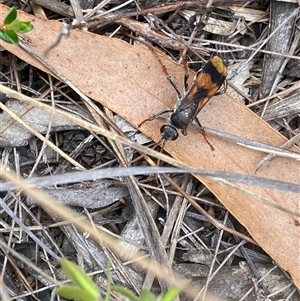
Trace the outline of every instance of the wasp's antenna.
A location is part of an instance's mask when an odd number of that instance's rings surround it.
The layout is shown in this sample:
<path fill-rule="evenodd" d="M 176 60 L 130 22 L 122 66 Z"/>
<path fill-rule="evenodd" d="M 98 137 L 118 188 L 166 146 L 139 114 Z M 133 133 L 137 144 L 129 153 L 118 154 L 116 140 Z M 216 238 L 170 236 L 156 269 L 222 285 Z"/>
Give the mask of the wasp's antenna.
<path fill-rule="evenodd" d="M 161 138 L 158 143 L 159 146 L 160 144 L 162 150 L 163 149 L 164 149 L 165 146 L 167 141 L 165 138 Z"/>
<path fill-rule="evenodd" d="M 160 145 L 161 149 L 160 148 L 160 153 L 162 153 L 166 144 L 167 140 L 165 138 L 161 138 L 157 144 Z M 161 163 L 160 159 L 158 159 L 157 164 L 157 166 L 160 166 L 160 161 Z"/>

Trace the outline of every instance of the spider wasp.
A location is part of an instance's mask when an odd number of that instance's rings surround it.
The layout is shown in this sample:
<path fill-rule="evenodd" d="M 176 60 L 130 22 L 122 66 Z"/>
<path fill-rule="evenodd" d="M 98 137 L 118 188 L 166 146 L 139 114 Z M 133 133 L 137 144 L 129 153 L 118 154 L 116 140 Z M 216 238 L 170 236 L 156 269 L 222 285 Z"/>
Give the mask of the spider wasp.
<path fill-rule="evenodd" d="M 168 118 L 166 123 L 160 128 L 161 138 L 160 143 L 162 140 L 164 144 L 168 141 L 173 141 L 177 139 L 179 135 L 177 131 L 181 130 L 184 135 L 187 135 L 187 128 L 195 119 L 202 132 L 205 139 L 212 149 L 214 149 L 207 139 L 205 133 L 201 124 L 197 117 L 199 112 L 210 99 L 212 97 L 217 94 L 222 85 L 226 91 L 227 85 L 226 77 L 227 75 L 227 66 L 222 57 L 218 55 L 213 55 L 203 68 L 199 70 L 189 90 L 187 85 L 188 75 L 187 71 L 184 78 L 184 95 L 182 96 L 172 78 L 167 74 L 166 70 L 164 70 L 170 83 L 176 92 L 178 98 L 174 109 L 166 109 L 145 120 L 139 124 L 139 128 L 144 122 L 158 118 L 167 113 L 171 113 Z"/>

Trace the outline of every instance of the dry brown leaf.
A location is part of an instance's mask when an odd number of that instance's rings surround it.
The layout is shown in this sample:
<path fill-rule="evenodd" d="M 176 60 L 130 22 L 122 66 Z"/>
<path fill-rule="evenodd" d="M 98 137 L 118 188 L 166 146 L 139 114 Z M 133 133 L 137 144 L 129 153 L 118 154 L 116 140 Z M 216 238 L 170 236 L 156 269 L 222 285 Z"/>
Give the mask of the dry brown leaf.
<path fill-rule="evenodd" d="M 47 59 L 49 63 L 88 96 L 106 106 L 136 126 L 146 118 L 160 110 L 174 105 L 176 96 L 169 84 L 155 55 L 145 47 L 134 47 L 120 40 L 100 36 L 74 29 L 68 39 L 63 39 L 60 45 L 52 51 Z M 261 247 L 287 271 L 291 274 L 296 285 L 300 288 L 300 231 L 299 220 L 294 216 L 270 207 L 225 186 L 199 177 L 228 209 L 247 229 Z M 265 155 L 216 137 L 208 136 L 216 150 L 212 151 L 197 130 L 190 128 L 187 136 L 180 136 L 177 141 L 167 143 L 166 150 L 174 157 L 195 168 L 226 171 L 253 175 L 258 163 Z M 283 144 L 286 140 L 266 123 L 245 107 L 226 95 L 222 95 L 212 99 L 200 113 L 200 119 L 203 125 L 276 146 Z M 31 20 L 34 26 L 33 31 L 26 35 L 26 45 L 36 53 L 40 55 L 56 41 L 61 26 L 60 22 L 39 20 L 33 16 L 19 12 L 19 19 Z M 300 162 L 279 157 L 258 171 L 258 176 L 300 184 Z M 237 186 L 249 189 L 253 194 L 267 198 L 296 212 L 300 211 L 299 194 L 242 185 Z M 1 41 L 1 45 L 17 56 L 42 70 L 47 69 L 17 46 L 9 45 Z M 181 84 L 184 71 L 182 67 L 163 56 L 161 59 L 176 82 Z M 157 120 L 143 124 L 142 131 L 156 141 L 160 138 L 159 130 L 162 121 Z M 0 18 L 3 19 L 8 10 L 5 6 L 0 5 Z"/>

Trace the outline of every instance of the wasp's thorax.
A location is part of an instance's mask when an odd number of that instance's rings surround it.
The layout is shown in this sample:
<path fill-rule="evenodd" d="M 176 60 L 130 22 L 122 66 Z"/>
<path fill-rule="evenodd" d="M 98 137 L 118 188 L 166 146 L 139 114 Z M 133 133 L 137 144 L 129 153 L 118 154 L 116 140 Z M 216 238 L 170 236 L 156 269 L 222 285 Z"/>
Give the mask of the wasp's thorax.
<path fill-rule="evenodd" d="M 170 117 L 170 121 L 172 125 L 179 129 L 181 129 L 185 130 L 190 124 L 193 120 L 196 108 L 197 108 L 197 104 L 196 103 L 192 103 L 190 106 L 183 109 L 178 109 L 173 112 Z"/>

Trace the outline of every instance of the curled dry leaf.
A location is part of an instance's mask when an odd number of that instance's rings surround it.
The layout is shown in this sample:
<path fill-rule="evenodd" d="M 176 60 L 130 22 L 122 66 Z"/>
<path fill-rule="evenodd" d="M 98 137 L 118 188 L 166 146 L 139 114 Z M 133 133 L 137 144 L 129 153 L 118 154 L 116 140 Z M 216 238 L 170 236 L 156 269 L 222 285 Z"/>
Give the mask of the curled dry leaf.
<path fill-rule="evenodd" d="M 239 62 L 229 66 L 228 70 L 228 74 L 227 78 L 230 82 L 232 84 L 240 91 L 242 91 L 242 93 L 248 97 L 250 97 L 249 88 L 245 86 L 245 82 L 251 77 L 250 70 L 254 64 L 251 61 L 245 65 L 245 63 L 243 62 Z M 241 94 L 236 92 L 234 89 L 229 86 L 228 86 L 227 90 L 227 94 L 231 95 L 233 97 L 238 101 L 243 104 L 245 100 L 244 98 Z M 236 71 L 240 68 L 243 67 L 238 74 Z"/>
<path fill-rule="evenodd" d="M 234 31 L 236 27 L 236 22 L 231 22 L 217 19 L 210 17 L 209 17 L 204 28 L 202 29 L 204 30 L 211 33 L 220 35 L 227 36 L 231 35 Z M 179 13 L 188 21 L 189 21 L 191 17 L 195 16 L 195 11 L 189 10 L 186 9 Z"/>
<path fill-rule="evenodd" d="M 175 94 L 168 82 L 155 55 L 145 47 L 134 47 L 122 41 L 81 31 L 74 30 L 68 39 L 63 39 L 60 45 L 51 51 L 47 59 L 48 63 L 62 74 L 89 97 L 103 104 L 136 126 L 145 119 L 162 109 L 173 107 L 176 100 Z M 269 199 L 296 212 L 300 211 L 299 194 L 255 187 L 239 184 L 234 190 L 209 179 L 198 177 L 248 230 L 257 243 L 285 269 L 290 273 L 296 285 L 300 288 L 300 274 L 299 247 L 300 233 L 299 220 L 294 216 L 262 204 L 256 199 L 242 192 L 241 189 L 248 189 L 253 195 Z M 179 139 L 166 145 L 166 150 L 174 157 L 193 167 L 202 169 L 228 171 L 253 175 L 257 164 L 266 154 L 245 148 L 217 137 L 209 136 L 208 138 L 216 150 L 211 150 L 197 130 L 190 128 L 186 137 L 180 135 Z M 286 140 L 259 117 L 227 95 L 221 95 L 212 99 L 200 113 L 202 125 L 277 146 L 282 145 Z M 47 48 L 55 42 L 61 26 L 60 22 L 40 20 L 32 16 L 19 12 L 21 19 L 33 20 L 34 30 L 26 36 L 26 46 L 41 56 Z M 277 158 L 257 172 L 259 176 L 300 184 L 300 162 L 285 158 Z M 177 84 L 183 82 L 184 69 L 165 56 L 160 57 Z M 1 42 L 2 46 L 30 64 L 47 71 L 47 69 L 20 48 Z M 156 142 L 160 137 L 159 129 L 162 124 L 161 119 L 143 124 L 141 130 Z M 4 17 L 8 9 L 0 4 L 0 18 Z M 300 152 L 295 147 L 293 151 Z"/>
<path fill-rule="evenodd" d="M 244 7 L 234 6 L 230 6 L 232 7 L 228 7 L 232 10 L 233 15 L 236 17 L 245 19 L 247 21 L 254 22 L 264 22 L 268 20 L 266 12 L 260 10 Z"/>

